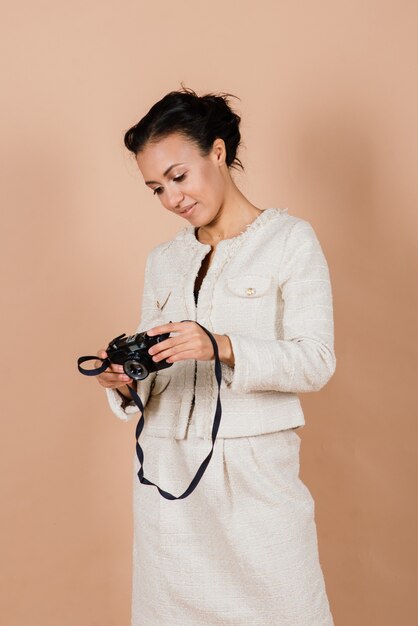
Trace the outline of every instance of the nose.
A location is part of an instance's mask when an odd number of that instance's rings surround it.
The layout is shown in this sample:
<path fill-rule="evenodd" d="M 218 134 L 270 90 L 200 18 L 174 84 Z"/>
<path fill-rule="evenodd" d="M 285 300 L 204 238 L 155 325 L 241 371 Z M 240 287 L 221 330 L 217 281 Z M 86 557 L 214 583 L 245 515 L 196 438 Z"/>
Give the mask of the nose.
<path fill-rule="evenodd" d="M 167 190 L 166 200 L 167 202 L 167 208 L 174 210 L 180 205 L 184 196 L 178 186 L 174 186 L 173 188 Z"/>

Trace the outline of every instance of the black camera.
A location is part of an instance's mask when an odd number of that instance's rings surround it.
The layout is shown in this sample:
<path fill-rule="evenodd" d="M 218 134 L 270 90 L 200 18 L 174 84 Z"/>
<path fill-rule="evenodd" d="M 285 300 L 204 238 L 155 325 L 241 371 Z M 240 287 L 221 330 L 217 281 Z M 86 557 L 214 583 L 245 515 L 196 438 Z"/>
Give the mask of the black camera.
<path fill-rule="evenodd" d="M 125 373 L 132 379 L 141 380 L 147 377 L 151 372 L 170 367 L 174 363 L 169 363 L 164 359 L 158 362 L 154 362 L 148 352 L 150 347 L 169 338 L 170 333 L 160 334 L 152 337 L 148 336 L 145 331 L 131 336 L 121 335 L 112 340 L 107 347 L 107 358 L 92 356 L 84 356 L 77 358 L 78 370 L 83 374 L 89 376 L 97 376 L 108 369 L 110 363 L 122 365 Z M 144 407 L 140 398 L 134 388 L 128 385 L 132 398 L 141 414 L 135 431 L 136 441 L 136 452 L 140 465 L 137 473 L 140 483 L 155 486 L 163 497 L 169 500 L 183 499 L 192 493 L 201 479 L 211 459 L 218 430 L 220 425 L 222 410 L 220 399 L 221 379 L 222 373 L 217 344 L 212 334 L 198 322 L 197 323 L 209 337 L 214 350 L 215 360 L 215 375 L 218 385 L 218 395 L 212 430 L 212 449 L 199 467 L 188 488 L 179 496 L 175 496 L 163 490 L 157 485 L 145 478 L 143 468 L 144 454 L 138 440 L 144 426 Z M 102 360 L 102 365 L 93 369 L 84 369 L 80 364 L 93 360 Z M 188 322 L 193 320 L 181 320 Z"/>
<path fill-rule="evenodd" d="M 131 378 L 135 380 L 143 380 L 152 372 L 170 367 L 174 363 L 168 363 L 164 358 L 158 362 L 154 362 L 148 351 L 150 347 L 169 338 L 170 332 L 149 337 L 144 331 L 130 336 L 123 334 L 117 337 L 110 342 L 106 350 L 109 360 L 113 363 L 123 365 L 124 372 Z"/>

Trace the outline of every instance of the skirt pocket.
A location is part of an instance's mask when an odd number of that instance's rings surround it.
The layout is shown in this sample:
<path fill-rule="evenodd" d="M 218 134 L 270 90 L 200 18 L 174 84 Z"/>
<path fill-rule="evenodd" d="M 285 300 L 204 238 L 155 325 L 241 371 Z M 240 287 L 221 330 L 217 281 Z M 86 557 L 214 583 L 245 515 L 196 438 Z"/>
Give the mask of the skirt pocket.
<path fill-rule="evenodd" d="M 303 509 L 307 511 L 310 515 L 314 515 L 314 500 L 309 490 L 300 477 L 300 454 L 301 438 L 292 428 L 262 435 L 247 438 L 248 444 L 251 450 L 251 458 L 254 480 L 260 482 L 266 498 L 272 501 L 276 500 L 281 505 L 286 505 L 296 511 Z"/>

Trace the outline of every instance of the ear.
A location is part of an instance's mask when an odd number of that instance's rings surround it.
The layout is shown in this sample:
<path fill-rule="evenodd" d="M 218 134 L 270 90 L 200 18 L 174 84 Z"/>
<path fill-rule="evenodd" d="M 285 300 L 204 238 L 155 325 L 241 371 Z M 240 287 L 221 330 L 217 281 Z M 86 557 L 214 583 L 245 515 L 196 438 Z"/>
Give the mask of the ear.
<path fill-rule="evenodd" d="M 226 161 L 226 149 L 224 140 L 220 138 L 216 138 L 214 142 L 213 141 L 212 151 L 211 155 L 215 163 L 219 166 L 224 165 Z"/>

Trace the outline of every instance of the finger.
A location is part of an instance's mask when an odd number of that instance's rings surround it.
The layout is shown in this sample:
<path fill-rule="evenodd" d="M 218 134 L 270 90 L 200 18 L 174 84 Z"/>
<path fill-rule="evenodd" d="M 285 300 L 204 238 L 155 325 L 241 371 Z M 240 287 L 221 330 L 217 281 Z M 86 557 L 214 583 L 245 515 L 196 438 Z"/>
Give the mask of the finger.
<path fill-rule="evenodd" d="M 188 341 L 186 347 L 184 343 L 171 349 L 171 354 L 166 357 L 167 362 L 171 363 L 181 359 L 190 358 L 198 360 L 212 360 L 214 357 L 214 351 L 213 346 L 201 342 L 200 338 L 197 338 L 196 341 Z"/>
<path fill-rule="evenodd" d="M 179 355 L 183 355 L 187 353 L 187 357 L 182 358 L 190 358 L 203 360 L 202 357 L 202 351 L 198 344 L 193 344 L 189 341 L 190 342 L 184 342 L 169 349 L 161 352 L 152 359 L 157 362 L 165 359 L 169 362 L 173 362 L 172 359 L 178 360 L 175 358 Z"/>
<path fill-rule="evenodd" d="M 98 376 L 100 379 L 110 382 L 116 382 L 121 381 L 132 380 L 131 379 L 128 375 L 123 372 L 124 373 L 114 373 L 110 371 L 106 371 Z"/>
<path fill-rule="evenodd" d="M 112 362 L 111 361 L 109 365 L 106 369 L 105 372 L 111 371 L 114 372 L 122 373 L 124 372 L 123 367 L 122 365 L 116 364 Z M 98 356 L 102 358 L 107 358 L 107 353 L 105 351 L 101 351 L 101 355 L 99 352 Z M 100 366 L 100 365 L 97 361 L 96 363 L 96 367 Z M 103 354 L 106 355 L 106 356 L 102 356 Z"/>
<path fill-rule="evenodd" d="M 159 352 L 154 354 L 152 358 L 153 362 L 158 362 L 164 359 L 166 359 L 172 356 L 180 351 L 184 351 L 187 345 L 188 350 L 192 350 L 192 351 L 196 352 L 196 346 L 192 344 L 188 339 L 179 343 L 175 343 L 167 349 L 159 351 Z"/>
<path fill-rule="evenodd" d="M 99 358 L 104 359 L 107 357 L 107 354 L 105 350 L 101 349 L 95 355 L 99 357 Z M 95 359 L 94 366 L 96 368 L 97 368 L 101 366 L 102 364 L 103 363 Z"/>
<path fill-rule="evenodd" d="M 175 354 L 167 358 L 167 362 L 172 363 L 183 360 L 188 359 L 196 359 L 196 354 L 195 350 L 186 350 Z"/>
<path fill-rule="evenodd" d="M 109 374 L 103 373 L 97 377 L 98 381 L 105 387 L 113 387 L 122 386 L 130 383 L 133 380 L 125 374 Z"/>
<path fill-rule="evenodd" d="M 186 324 L 191 324 L 188 322 L 171 322 L 166 324 L 154 327 L 146 331 L 148 336 L 152 336 L 169 332 L 180 332 L 184 330 Z"/>
<path fill-rule="evenodd" d="M 177 335 L 179 336 L 169 338 L 163 341 L 152 346 L 147 352 L 151 355 L 156 355 L 161 353 L 162 351 L 167 350 L 175 346 L 184 344 L 189 341 L 188 337 L 184 335 Z"/>
<path fill-rule="evenodd" d="M 97 368 L 103 365 L 103 361 L 108 357 L 107 352 L 104 350 L 100 350 L 97 352 L 97 356 L 102 359 L 104 360 L 100 362 L 100 361 L 96 360 L 95 363 L 95 367 Z M 111 362 L 108 366 L 104 371 L 106 372 L 111 371 L 118 372 L 122 372 L 124 371 L 122 366 Z"/>
<path fill-rule="evenodd" d="M 119 373 L 124 373 L 124 371 L 123 366 L 119 364 L 111 363 L 110 366 L 111 371 Z"/>
<path fill-rule="evenodd" d="M 114 364 L 115 363 L 110 363 L 106 369 L 104 371 L 105 373 L 110 372 L 120 373 L 124 373 L 124 370 L 122 365 Z M 95 367 L 97 368 L 104 364 L 100 361 L 95 361 Z"/>

